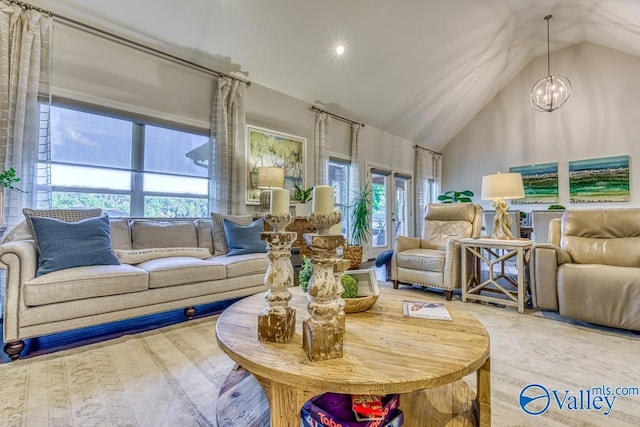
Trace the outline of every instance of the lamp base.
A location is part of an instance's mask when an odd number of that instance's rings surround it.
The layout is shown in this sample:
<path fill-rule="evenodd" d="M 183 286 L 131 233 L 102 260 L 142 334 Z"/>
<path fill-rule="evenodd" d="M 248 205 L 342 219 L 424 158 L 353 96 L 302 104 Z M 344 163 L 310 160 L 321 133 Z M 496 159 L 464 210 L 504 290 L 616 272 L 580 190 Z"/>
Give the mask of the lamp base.
<path fill-rule="evenodd" d="M 491 205 L 495 210 L 496 214 L 494 218 L 494 226 L 492 234 L 492 239 L 507 240 L 514 240 L 515 238 L 511 232 L 512 220 L 511 216 L 508 213 L 508 204 L 502 199 L 495 199 Z"/>
<path fill-rule="evenodd" d="M 271 192 L 268 190 L 264 191 L 263 189 L 260 194 L 260 205 L 262 209 L 268 210 L 270 207 Z"/>

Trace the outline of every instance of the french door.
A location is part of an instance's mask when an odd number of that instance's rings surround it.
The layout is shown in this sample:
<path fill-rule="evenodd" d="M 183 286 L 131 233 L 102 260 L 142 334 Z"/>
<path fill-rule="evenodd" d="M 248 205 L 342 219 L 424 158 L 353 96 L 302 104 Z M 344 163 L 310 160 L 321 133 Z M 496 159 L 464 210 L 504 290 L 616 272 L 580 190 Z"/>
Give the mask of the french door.
<path fill-rule="evenodd" d="M 367 164 L 367 179 L 371 182 L 372 196 L 372 205 L 371 240 L 367 252 L 367 258 L 372 259 L 382 252 L 393 249 L 395 240 L 398 235 L 410 235 L 412 222 L 411 217 L 412 213 L 411 192 L 411 174 L 399 172 Z"/>

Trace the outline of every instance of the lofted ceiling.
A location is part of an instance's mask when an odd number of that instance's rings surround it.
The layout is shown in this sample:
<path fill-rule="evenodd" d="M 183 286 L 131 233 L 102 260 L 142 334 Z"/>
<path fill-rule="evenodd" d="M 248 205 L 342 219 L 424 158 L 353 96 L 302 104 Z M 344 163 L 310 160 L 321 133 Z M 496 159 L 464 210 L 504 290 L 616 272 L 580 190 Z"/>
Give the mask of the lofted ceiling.
<path fill-rule="evenodd" d="M 219 70 L 236 72 L 254 82 L 311 103 L 320 102 L 330 111 L 345 115 L 429 148 L 440 150 L 518 73 L 536 56 L 546 54 L 546 24 L 542 17 L 551 13 L 551 51 L 587 41 L 640 56 L 640 0 L 338 0 L 183 0 L 179 2 L 164 0 L 25 0 L 29 3 L 133 39 Z M 332 51 L 339 42 L 346 46 L 346 53 L 338 58 Z M 552 63 L 552 73 L 562 74 L 562 70 L 555 70 Z"/>

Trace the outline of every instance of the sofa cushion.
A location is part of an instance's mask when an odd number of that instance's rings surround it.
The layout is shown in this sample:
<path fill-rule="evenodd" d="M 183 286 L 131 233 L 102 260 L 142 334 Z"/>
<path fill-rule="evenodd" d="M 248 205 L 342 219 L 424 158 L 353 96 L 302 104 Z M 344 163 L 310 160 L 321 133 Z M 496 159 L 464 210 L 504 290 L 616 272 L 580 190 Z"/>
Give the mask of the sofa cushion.
<path fill-rule="evenodd" d="M 241 225 L 249 225 L 252 221 L 252 215 L 227 215 L 215 213 L 212 213 L 212 224 L 214 255 L 221 255 L 226 254 L 228 250 L 226 238 L 223 225 L 223 219 L 228 219 Z"/>
<path fill-rule="evenodd" d="M 205 259 L 211 257 L 211 254 L 208 249 L 204 248 L 150 248 L 146 249 L 122 250 L 114 250 L 121 263 L 132 264 L 137 264 L 154 259 L 172 257 L 191 257 L 201 259 Z"/>
<path fill-rule="evenodd" d="M 197 235 L 194 221 L 169 221 L 147 220 L 133 220 L 131 225 L 132 235 L 132 249 L 160 248 L 171 247 L 198 247 Z"/>
<path fill-rule="evenodd" d="M 137 267 L 146 271 L 149 273 L 149 288 L 159 288 L 207 281 L 224 279 L 227 273 L 225 266 L 215 263 L 191 257 L 171 257 L 151 260 L 140 263 Z"/>
<path fill-rule="evenodd" d="M 268 266 L 267 256 L 263 253 L 256 253 L 252 254 L 240 255 L 230 257 L 224 256 L 216 256 L 208 259 L 208 261 L 216 264 L 225 266 L 227 278 L 231 278 L 259 273 L 266 273 Z"/>
<path fill-rule="evenodd" d="M 466 238 L 471 237 L 472 231 L 472 223 L 465 221 L 448 221 L 434 220 L 426 219 L 424 226 L 423 235 L 421 239 L 421 246 L 426 248 L 428 243 L 439 243 L 444 244 L 453 237 Z"/>
<path fill-rule="evenodd" d="M 96 218 L 91 218 L 75 222 L 66 222 L 55 219 L 35 216 L 31 218 L 32 224 L 39 243 L 39 251 L 37 276 L 69 268 L 96 265 L 116 265 L 120 264 L 111 247 L 109 220 L 107 215 Z"/>
<path fill-rule="evenodd" d="M 24 288 L 25 305 L 34 306 L 104 296 L 130 293 L 147 290 L 148 285 L 148 275 L 146 271 L 129 265 L 102 265 L 100 266 L 90 266 L 71 268 L 54 272 L 37 277 L 25 283 Z"/>
<path fill-rule="evenodd" d="M 570 210 L 565 212 L 562 221 L 562 246 L 571 256 L 575 264 L 601 264 L 625 267 L 640 267 L 640 250 L 636 249 L 640 246 L 640 217 L 638 209 L 601 209 L 597 210 Z"/>
<path fill-rule="evenodd" d="M 26 240 L 33 239 L 33 236 L 29 230 L 26 220 L 23 220 L 14 227 L 10 229 L 8 233 L 5 233 L 2 243 L 6 243 L 14 241 Z"/>
<path fill-rule="evenodd" d="M 102 209 L 56 209 L 40 210 L 25 208 L 23 210 L 29 232 L 38 245 L 38 243 L 32 223 L 31 218 L 35 216 L 39 217 L 52 218 L 67 222 L 77 222 L 85 219 L 97 217 L 102 214 Z"/>
<path fill-rule="evenodd" d="M 214 254 L 213 235 L 213 225 L 211 219 L 197 219 L 195 222 L 197 233 L 198 247 L 208 249 L 211 254 Z"/>
<path fill-rule="evenodd" d="M 430 249 L 409 249 L 397 254 L 397 261 L 398 267 L 408 268 L 418 270 L 443 272 L 445 261 L 445 251 Z"/>
<path fill-rule="evenodd" d="M 111 234 L 111 240 L 113 249 L 130 250 L 132 249 L 132 245 L 131 232 L 130 227 L 129 220 L 125 218 L 119 218 L 115 219 L 111 218 L 110 220 Z"/>
<path fill-rule="evenodd" d="M 639 268 L 591 264 L 590 265 L 565 263 L 558 267 L 557 284 L 557 293 L 559 312 L 564 316 L 602 325 L 639 331 L 640 327 L 640 278 Z"/>
<path fill-rule="evenodd" d="M 267 253 L 266 243 L 259 238 L 264 229 L 264 219 L 260 218 L 249 225 L 245 226 L 236 223 L 228 219 L 223 219 L 223 226 L 228 247 L 227 256 L 240 255 L 254 253 Z"/>

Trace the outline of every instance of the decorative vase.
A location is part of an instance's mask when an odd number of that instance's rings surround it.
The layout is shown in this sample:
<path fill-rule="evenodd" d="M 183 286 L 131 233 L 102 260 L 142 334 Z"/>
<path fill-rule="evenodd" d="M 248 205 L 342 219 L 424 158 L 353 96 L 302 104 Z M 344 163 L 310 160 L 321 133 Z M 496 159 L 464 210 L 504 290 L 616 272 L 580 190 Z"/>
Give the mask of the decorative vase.
<path fill-rule="evenodd" d="M 296 218 L 297 217 L 307 217 L 311 214 L 312 208 L 312 204 L 309 202 L 305 203 L 300 203 L 296 204 L 295 209 Z"/>

